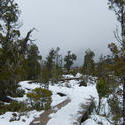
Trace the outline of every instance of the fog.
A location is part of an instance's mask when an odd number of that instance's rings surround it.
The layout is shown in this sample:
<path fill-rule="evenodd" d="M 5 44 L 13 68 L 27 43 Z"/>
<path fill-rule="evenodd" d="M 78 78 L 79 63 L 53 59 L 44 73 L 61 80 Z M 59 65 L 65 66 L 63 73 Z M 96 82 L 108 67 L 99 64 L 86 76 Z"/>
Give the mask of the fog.
<path fill-rule="evenodd" d="M 37 40 L 35 41 L 39 48 L 40 52 L 44 59 L 48 54 L 49 50 L 52 48 L 56 48 L 57 46 L 61 48 L 61 52 L 64 56 L 68 50 L 70 50 L 78 56 L 78 59 L 75 65 L 80 65 L 83 63 L 84 51 L 88 49 L 89 48 L 94 51 L 96 55 L 96 60 L 100 54 L 104 54 L 105 55 L 109 53 L 109 51 L 107 47 L 108 43 L 116 41 L 115 40 L 113 32 L 118 24 L 116 17 L 113 11 L 110 11 L 107 4 L 108 0 L 53 0 L 18 0 L 19 2 L 19 7 L 22 12 L 21 13 L 21 20 L 23 23 L 23 27 L 22 25 L 21 32 L 24 34 L 31 29 L 35 27 L 37 29 L 33 32 L 32 39 L 33 39 Z"/>

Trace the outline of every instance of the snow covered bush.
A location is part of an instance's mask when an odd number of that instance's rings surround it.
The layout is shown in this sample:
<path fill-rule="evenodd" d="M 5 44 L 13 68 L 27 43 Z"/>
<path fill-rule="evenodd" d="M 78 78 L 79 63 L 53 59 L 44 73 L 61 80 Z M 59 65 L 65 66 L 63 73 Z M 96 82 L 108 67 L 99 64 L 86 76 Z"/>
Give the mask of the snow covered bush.
<path fill-rule="evenodd" d="M 31 105 L 31 107 L 37 110 L 42 110 L 42 109 L 46 110 L 50 108 L 51 100 L 52 102 L 51 95 L 52 95 L 51 91 L 50 91 L 46 89 L 40 88 L 36 88 L 31 91 L 33 92 L 27 93 L 28 100 L 29 98 L 29 102 Z"/>
<path fill-rule="evenodd" d="M 97 87 L 96 87 L 99 94 L 100 99 L 102 97 L 104 97 L 110 92 L 109 87 L 107 83 L 106 79 L 102 78 L 99 78 L 97 82 Z"/>
<path fill-rule="evenodd" d="M 99 95 L 99 99 L 98 112 L 97 110 L 98 114 L 100 113 L 101 101 L 102 97 L 106 97 L 110 92 L 110 89 L 107 83 L 109 82 L 105 79 L 106 78 L 100 77 L 97 82 L 97 86 L 96 87 Z"/>
<path fill-rule="evenodd" d="M 21 102 L 13 101 L 9 104 L 5 104 L 7 105 L 0 103 L 0 114 L 3 114 L 8 111 L 13 112 L 25 112 L 27 109 L 28 111 L 28 109 L 25 103 Z"/>

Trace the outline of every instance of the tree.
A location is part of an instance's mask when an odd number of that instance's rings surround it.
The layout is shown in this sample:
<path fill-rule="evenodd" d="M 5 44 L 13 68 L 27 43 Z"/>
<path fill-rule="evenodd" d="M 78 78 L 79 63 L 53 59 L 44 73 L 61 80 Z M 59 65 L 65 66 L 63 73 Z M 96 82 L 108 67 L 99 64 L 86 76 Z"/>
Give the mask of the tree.
<path fill-rule="evenodd" d="M 51 49 L 48 56 L 47 55 L 46 62 L 46 66 L 48 73 L 49 77 L 52 78 L 52 72 L 55 62 L 54 63 L 55 57 L 55 50 L 53 49 Z"/>
<path fill-rule="evenodd" d="M 121 25 L 121 38 L 120 40 L 118 36 L 116 36 L 116 37 L 119 42 L 121 46 L 118 50 L 118 47 L 113 43 L 112 42 L 109 46 L 110 50 L 113 52 L 115 60 L 117 60 L 115 64 L 113 65 L 117 67 L 114 68 L 118 70 L 114 70 L 115 72 L 115 73 L 119 74 L 119 75 L 123 82 L 123 125 L 125 125 L 125 1 L 123 0 L 109 0 L 109 8 L 115 11 L 115 13 L 117 16 L 117 18 Z"/>
<path fill-rule="evenodd" d="M 84 61 L 83 68 L 83 72 L 86 74 L 92 74 L 94 71 L 94 59 L 95 53 L 89 49 L 85 51 Z"/>
<path fill-rule="evenodd" d="M 13 0 L 0 0 L 0 85 L 0 100 L 4 101 L 8 101 L 9 100 L 7 97 L 8 95 L 11 96 L 15 95 L 17 93 L 17 89 L 18 85 L 17 84 L 18 82 L 27 78 L 26 69 L 27 63 L 27 59 L 28 47 L 30 43 L 27 42 L 30 41 L 30 35 L 34 29 L 30 30 L 23 39 L 21 36 L 19 28 L 19 19 L 20 11 L 19 11 L 17 3 Z"/>
<path fill-rule="evenodd" d="M 62 66 L 62 57 L 59 53 L 60 49 L 58 46 L 56 49 L 51 49 L 48 56 L 47 56 L 46 60 L 42 66 L 41 78 L 41 82 L 42 80 L 45 84 L 46 82 L 46 89 L 47 87 L 47 81 L 48 83 L 51 78 L 52 82 L 57 82 L 60 77 L 61 77 L 62 73 L 62 68 L 61 70 Z"/>
<path fill-rule="evenodd" d="M 28 73 L 27 79 L 35 80 L 33 79 L 38 80 L 41 72 L 41 68 L 40 61 L 42 58 L 39 54 L 39 52 L 38 47 L 34 44 L 32 44 L 28 46 L 27 61 L 27 75 Z"/>
<path fill-rule="evenodd" d="M 120 49 L 124 52 L 122 53 L 125 57 L 125 36 L 124 38 L 125 34 L 125 1 L 123 0 L 109 0 L 109 8 L 113 10 L 114 10 L 118 20 L 120 22 L 121 26 L 121 33 L 122 39 L 120 40 L 121 39 L 116 39 L 121 43 L 122 49 Z"/>
<path fill-rule="evenodd" d="M 16 84 L 17 79 L 19 78 L 18 75 L 20 71 L 21 68 L 17 66 L 19 63 L 19 57 L 18 52 L 17 54 L 18 49 L 16 41 L 18 41 L 19 36 L 20 38 L 20 33 L 15 24 L 17 23 L 19 15 L 19 12 L 17 4 L 12 0 L 1 0 L 0 3 L 0 23 L 1 21 L 0 28 L 0 47 L 1 45 L 0 54 L 0 83 L 2 84 L 0 88 L 0 100 L 1 100 L 5 101 L 6 99 L 8 100 L 6 97 L 7 94 L 11 95 L 13 93 L 12 88 L 15 89 L 17 85 Z M 15 80 L 14 78 L 14 74 L 16 71 Z"/>
<path fill-rule="evenodd" d="M 55 59 L 52 73 L 53 74 L 52 78 L 53 82 L 58 82 L 58 81 L 62 74 L 62 55 L 59 53 L 60 49 L 58 46 L 55 51 Z"/>
<path fill-rule="evenodd" d="M 67 69 L 68 73 L 70 69 L 74 62 L 77 58 L 78 57 L 74 54 L 70 52 L 72 51 L 68 51 L 68 52 L 67 54 L 64 58 L 65 65 L 63 66 Z"/>
<path fill-rule="evenodd" d="M 17 40 L 17 39 L 20 35 L 19 29 L 18 31 L 17 28 L 16 24 L 18 20 L 19 14 L 18 5 L 13 1 L 15 0 L 1 0 L 0 3 L 0 22 L 1 20 L 0 29 L 0 44 L 2 45 L 2 49 L 3 47 L 6 51 L 10 49 L 10 46 L 13 41 L 13 40 Z"/>

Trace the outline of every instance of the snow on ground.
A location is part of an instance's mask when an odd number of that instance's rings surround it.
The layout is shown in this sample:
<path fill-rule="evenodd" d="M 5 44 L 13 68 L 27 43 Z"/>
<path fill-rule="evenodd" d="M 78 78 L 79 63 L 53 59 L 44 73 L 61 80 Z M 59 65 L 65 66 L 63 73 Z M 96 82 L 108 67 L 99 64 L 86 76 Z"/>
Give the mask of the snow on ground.
<path fill-rule="evenodd" d="M 90 119 L 87 120 L 83 123 L 80 125 L 98 125 L 94 120 Z"/>
<path fill-rule="evenodd" d="M 23 82 L 19 82 L 19 84 L 21 87 L 21 89 L 25 90 L 26 93 L 30 91 L 28 90 L 33 90 L 33 89 L 41 87 L 40 83 L 30 83 L 30 81 L 21 81 Z"/>
<path fill-rule="evenodd" d="M 91 117 L 91 121 L 92 119 L 95 123 L 96 121 L 96 124 L 101 125 L 99 124 L 104 125 L 111 125 L 109 121 L 108 122 L 108 118 L 107 120 L 106 117 L 99 115 L 94 114 L 92 115 L 91 115 L 90 119 Z M 85 123 L 85 125 L 86 125 L 86 124 Z"/>
<path fill-rule="evenodd" d="M 108 98 L 102 98 L 101 101 L 100 114 L 100 115 L 104 115 L 108 116 L 111 115 L 111 113 L 110 115 L 111 111 L 110 107 L 108 103 Z"/>
<path fill-rule="evenodd" d="M 79 81 L 71 80 L 70 80 L 68 84 L 70 84 L 70 87 L 66 87 L 66 85 L 62 87 L 62 86 L 57 85 L 53 86 L 50 86 L 50 90 L 58 92 L 61 92 L 67 94 L 67 98 L 68 96 L 71 100 L 71 102 L 64 107 L 62 108 L 54 114 L 54 113 L 50 115 L 51 118 L 47 124 L 48 125 L 73 125 L 74 122 L 76 122 L 79 115 L 78 112 L 82 110 L 81 107 L 82 104 L 87 104 L 89 98 L 90 100 L 92 96 L 93 98 L 97 99 L 96 101 L 98 101 L 98 94 L 97 93 L 95 85 L 91 86 L 83 87 L 79 87 L 78 82 Z"/>
<path fill-rule="evenodd" d="M 111 125 L 107 119 L 105 117 L 98 115 L 92 114 L 94 115 L 91 115 L 89 119 L 88 119 L 84 122 L 80 125 Z"/>
<path fill-rule="evenodd" d="M 39 112 L 34 110 L 35 111 L 28 112 L 26 115 L 22 116 L 21 117 L 19 121 L 14 121 L 10 122 L 10 120 L 12 117 L 13 112 L 8 112 L 3 115 L 0 115 L 0 125 L 29 125 L 32 121 L 34 118 L 34 117 L 38 117 L 39 115 L 43 113 L 43 111 Z M 19 116 L 19 113 L 15 113 L 18 114 Z"/>
<path fill-rule="evenodd" d="M 70 74 L 64 75 L 62 76 L 65 78 L 78 78 L 82 77 L 82 74 L 78 73 L 74 76 Z"/>
<path fill-rule="evenodd" d="M 35 118 L 33 117 L 38 117 L 39 115 L 43 113 L 43 111 L 39 112 L 35 110 L 33 111 L 31 111 L 26 113 L 24 112 L 25 113 L 21 116 L 19 121 L 14 121 L 10 122 L 10 119 L 14 117 L 13 116 L 12 114 L 15 112 L 6 112 L 5 114 L 1 115 L 0 116 L 0 125 L 29 125 L 29 123 Z M 20 87 L 19 88 L 19 89 L 23 89 L 25 92 L 26 93 L 27 93 L 36 88 L 42 87 L 41 86 L 38 82 L 37 84 L 35 83 L 28 83 L 31 81 L 21 81 L 23 82 L 19 82 Z M 11 96 L 11 98 L 17 101 L 25 101 L 27 99 L 26 94 L 22 97 L 16 98 L 12 98 Z M 16 112 L 17 115 L 21 115 L 20 114 Z"/>
<path fill-rule="evenodd" d="M 10 98 L 17 101 L 22 102 L 26 100 L 27 99 L 28 99 L 26 95 L 27 93 L 32 91 L 33 89 L 42 87 L 40 83 L 29 83 L 32 81 L 21 81 L 23 82 L 19 82 L 20 87 L 17 89 L 21 89 L 24 90 L 26 94 L 22 97 L 15 97 L 17 98 L 8 97 Z"/>
<path fill-rule="evenodd" d="M 80 125 L 101 125 L 99 124 L 104 125 L 111 125 L 109 121 L 107 120 L 109 119 L 106 119 L 105 115 L 109 116 L 110 114 L 111 116 L 110 112 L 111 114 L 110 109 L 110 108 L 107 101 L 107 98 L 103 98 L 101 101 L 100 115 L 97 115 L 97 113 L 93 111 L 93 112 L 89 117 L 89 119 L 88 119 Z M 112 122 L 111 119 L 110 121 Z"/>
<path fill-rule="evenodd" d="M 64 96 L 65 97 L 61 97 L 54 92 L 53 93 L 52 97 L 52 101 L 51 105 L 52 107 L 62 102 L 68 98 Z"/>
<path fill-rule="evenodd" d="M 75 77 L 78 78 L 82 77 L 82 74 L 78 73 L 77 73 Z"/>
<path fill-rule="evenodd" d="M 69 74 L 67 75 L 61 75 L 65 78 L 74 78 L 74 76 Z"/>
<path fill-rule="evenodd" d="M 71 125 L 77 120 L 78 116 L 78 112 L 81 111 L 81 106 L 82 104 L 86 104 L 91 97 L 95 98 L 96 103 L 98 103 L 98 95 L 95 84 L 88 84 L 88 86 L 86 87 L 79 87 L 79 81 L 74 80 L 70 80 L 70 81 L 53 85 L 49 85 L 49 88 L 52 92 L 53 93 L 52 98 L 52 103 L 51 105 L 52 107 L 62 102 L 68 98 L 72 101 L 58 111 L 57 112 L 50 115 L 51 118 L 47 125 Z M 12 112 L 8 112 L 3 115 L 0 115 L 0 124 L 3 125 L 28 125 L 34 118 L 35 117 L 41 114 L 43 112 L 32 111 L 31 112 L 27 112 L 27 115 L 21 116 L 21 119 L 18 121 L 9 122 L 9 121 L 12 116 Z M 33 89 L 37 88 L 42 87 L 42 85 L 38 83 L 29 83 L 29 81 L 24 81 L 19 83 L 21 87 L 20 88 L 24 90 L 25 90 L 26 93 L 30 92 Z M 25 94 L 24 97 L 20 98 L 15 98 L 15 100 L 21 101 L 25 101 L 27 98 Z M 66 94 L 66 96 L 62 97 L 56 94 L 59 92 Z M 73 78 L 73 76 L 71 75 L 66 75 L 63 77 L 68 78 Z M 94 123 L 94 121 L 90 120 L 89 119 L 86 125 L 89 125 L 88 123 L 91 121 Z M 78 74 L 77 73 L 76 77 L 80 77 L 82 75 Z M 90 124 L 93 125 L 95 124 Z"/>

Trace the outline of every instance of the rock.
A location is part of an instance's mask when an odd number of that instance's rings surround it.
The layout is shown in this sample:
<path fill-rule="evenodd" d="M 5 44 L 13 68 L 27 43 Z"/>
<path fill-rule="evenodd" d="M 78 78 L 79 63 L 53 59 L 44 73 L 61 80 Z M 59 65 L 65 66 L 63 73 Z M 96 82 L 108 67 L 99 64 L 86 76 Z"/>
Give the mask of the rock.
<path fill-rule="evenodd" d="M 17 113 L 12 113 L 13 117 L 17 117 Z"/>
<path fill-rule="evenodd" d="M 12 113 L 12 116 L 9 121 L 11 122 L 14 121 L 19 121 L 20 119 L 20 115 L 19 117 L 17 113 Z"/>
<path fill-rule="evenodd" d="M 66 94 L 59 92 L 57 94 L 62 97 L 65 96 L 66 96 Z"/>
<path fill-rule="evenodd" d="M 26 120 L 24 119 L 22 119 L 22 122 L 26 122 Z"/>
<path fill-rule="evenodd" d="M 87 84 L 83 79 L 79 84 L 79 86 L 87 86 Z"/>

